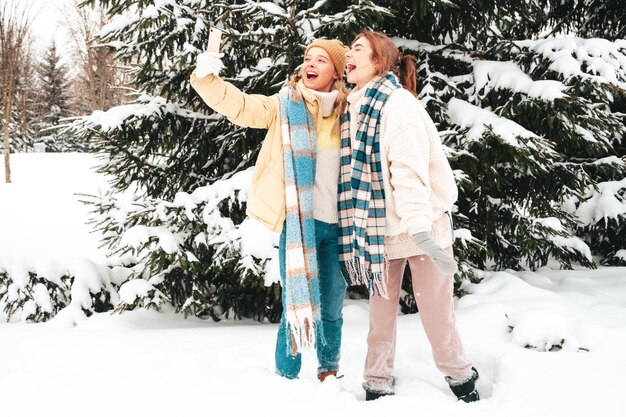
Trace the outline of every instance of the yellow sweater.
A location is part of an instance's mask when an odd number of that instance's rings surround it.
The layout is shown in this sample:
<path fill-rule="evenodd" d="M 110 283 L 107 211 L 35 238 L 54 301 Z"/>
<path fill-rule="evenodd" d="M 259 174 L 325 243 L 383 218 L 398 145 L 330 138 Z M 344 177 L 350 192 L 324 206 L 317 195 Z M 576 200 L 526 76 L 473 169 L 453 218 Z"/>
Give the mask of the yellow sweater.
<path fill-rule="evenodd" d="M 257 220 L 274 232 L 281 232 L 286 213 L 283 152 L 279 95 L 268 96 L 243 93 L 233 85 L 214 75 L 209 75 L 203 78 L 197 78 L 194 71 L 191 76 L 191 85 L 211 108 L 227 117 L 231 122 L 243 127 L 261 128 L 268 129 L 256 162 L 247 203 L 247 215 Z M 321 115 L 319 98 L 305 89 L 302 89 L 306 104 L 315 121 L 319 150 L 336 146 L 338 154 L 340 138 L 338 129 L 332 129 L 335 119 L 334 114 L 325 118 Z M 332 203 L 336 206 L 336 192 Z M 322 207 L 321 202 L 316 202 L 316 207 Z M 318 182 L 316 177 L 316 187 Z"/>

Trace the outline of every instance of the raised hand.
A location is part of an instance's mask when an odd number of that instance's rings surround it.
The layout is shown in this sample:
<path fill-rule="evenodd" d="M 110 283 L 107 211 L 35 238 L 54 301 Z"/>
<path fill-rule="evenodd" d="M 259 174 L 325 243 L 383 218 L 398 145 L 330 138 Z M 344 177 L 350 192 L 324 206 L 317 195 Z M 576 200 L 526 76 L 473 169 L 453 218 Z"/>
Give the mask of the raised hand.
<path fill-rule="evenodd" d="M 203 52 L 197 56 L 196 63 L 196 78 L 202 78 L 210 74 L 219 75 L 220 70 L 225 67 L 224 66 L 221 59 L 224 55 L 223 53 L 213 52 Z"/>

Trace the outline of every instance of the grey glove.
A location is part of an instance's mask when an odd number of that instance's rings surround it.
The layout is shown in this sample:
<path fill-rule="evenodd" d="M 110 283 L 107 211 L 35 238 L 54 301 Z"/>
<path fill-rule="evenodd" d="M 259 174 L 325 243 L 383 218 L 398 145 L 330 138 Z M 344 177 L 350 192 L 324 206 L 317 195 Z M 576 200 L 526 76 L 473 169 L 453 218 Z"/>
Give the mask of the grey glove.
<path fill-rule="evenodd" d="M 426 255 L 430 257 L 441 272 L 446 275 L 454 275 L 458 270 L 457 264 L 454 259 L 453 256 L 444 250 L 431 239 L 428 232 L 420 232 L 413 236 L 412 238 L 414 242 Z"/>

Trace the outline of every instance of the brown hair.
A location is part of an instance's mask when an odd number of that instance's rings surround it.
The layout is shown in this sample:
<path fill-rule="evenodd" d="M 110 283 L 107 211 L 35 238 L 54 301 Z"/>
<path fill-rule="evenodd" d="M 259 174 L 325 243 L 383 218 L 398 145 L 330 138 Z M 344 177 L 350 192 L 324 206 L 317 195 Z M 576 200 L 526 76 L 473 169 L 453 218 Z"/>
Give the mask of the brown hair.
<path fill-rule="evenodd" d="M 414 95 L 417 96 L 415 57 L 412 55 L 401 55 L 399 50 L 387 35 L 379 32 L 365 31 L 356 36 L 352 44 L 362 37 L 367 39 L 371 45 L 372 49 L 372 61 L 376 62 L 377 75 L 383 75 L 388 72 L 392 72 L 397 75 L 403 87 L 409 91 Z"/>

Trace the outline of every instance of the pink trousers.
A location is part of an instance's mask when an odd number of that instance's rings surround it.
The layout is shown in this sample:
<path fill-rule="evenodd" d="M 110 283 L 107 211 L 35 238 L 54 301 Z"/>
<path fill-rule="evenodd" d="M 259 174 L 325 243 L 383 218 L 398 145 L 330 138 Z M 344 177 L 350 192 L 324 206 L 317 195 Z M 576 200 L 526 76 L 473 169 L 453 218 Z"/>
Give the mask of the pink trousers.
<path fill-rule="evenodd" d="M 379 297 L 370 297 L 370 322 L 368 338 L 368 349 L 364 371 L 365 384 L 371 389 L 386 391 L 392 391 L 396 340 L 397 318 L 400 289 L 405 266 L 408 261 L 411 272 L 414 294 L 424 329 L 430 344 L 436 366 L 443 374 L 455 380 L 464 380 L 472 374 L 472 365 L 466 360 L 460 338 L 456 326 L 453 301 L 453 277 L 442 274 L 427 255 L 418 255 L 410 258 L 390 260 L 388 288 L 389 301 Z"/>

